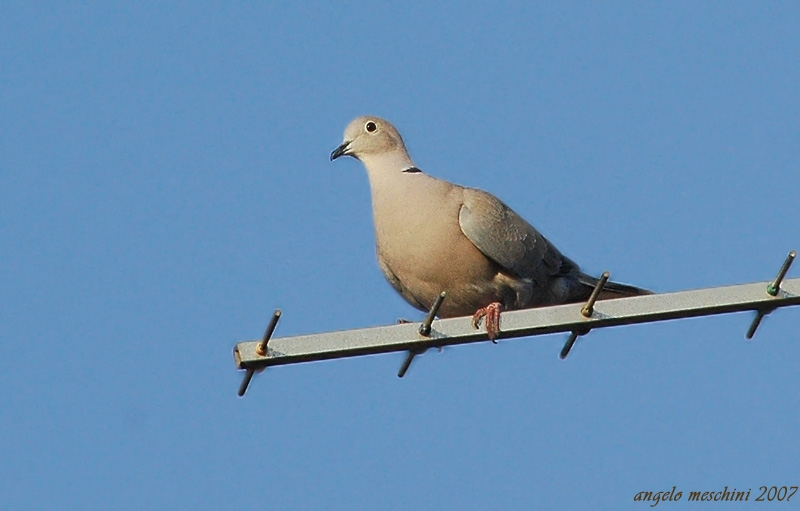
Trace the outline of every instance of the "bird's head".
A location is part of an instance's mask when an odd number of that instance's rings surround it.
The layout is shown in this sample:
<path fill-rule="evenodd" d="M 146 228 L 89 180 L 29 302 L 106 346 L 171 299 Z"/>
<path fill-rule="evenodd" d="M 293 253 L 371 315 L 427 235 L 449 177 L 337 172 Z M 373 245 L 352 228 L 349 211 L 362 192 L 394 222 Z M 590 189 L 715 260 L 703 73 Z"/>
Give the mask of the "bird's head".
<path fill-rule="evenodd" d="M 334 160 L 341 156 L 351 156 L 363 161 L 364 157 L 387 154 L 399 151 L 405 152 L 404 142 L 397 130 L 386 120 L 373 116 L 361 116 L 349 123 L 344 132 L 343 143 L 331 153 L 330 159 Z"/>

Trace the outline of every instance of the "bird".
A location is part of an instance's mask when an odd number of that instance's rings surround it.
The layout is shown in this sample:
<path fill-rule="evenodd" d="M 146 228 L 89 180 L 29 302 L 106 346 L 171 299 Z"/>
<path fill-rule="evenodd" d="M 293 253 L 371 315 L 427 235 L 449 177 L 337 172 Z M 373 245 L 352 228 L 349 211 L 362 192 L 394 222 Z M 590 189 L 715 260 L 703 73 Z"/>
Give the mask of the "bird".
<path fill-rule="evenodd" d="M 489 340 L 495 342 L 500 332 L 500 312 L 586 301 L 599 280 L 582 272 L 577 264 L 565 256 L 529 223 L 494 195 L 479 189 L 461 186 L 432 176 L 422 171 L 410 157 L 400 133 L 389 121 L 375 116 L 360 116 L 349 123 L 344 132 L 343 141 L 330 155 L 331 162 L 343 156 L 353 157 L 364 165 L 370 186 L 377 258 L 380 269 L 391 286 L 412 306 L 427 312 L 442 291 L 447 295 L 437 314 L 439 318 L 472 316 L 472 324 L 477 330 L 483 320 Z M 649 290 L 609 281 L 599 296 L 600 300 L 652 294 Z"/>

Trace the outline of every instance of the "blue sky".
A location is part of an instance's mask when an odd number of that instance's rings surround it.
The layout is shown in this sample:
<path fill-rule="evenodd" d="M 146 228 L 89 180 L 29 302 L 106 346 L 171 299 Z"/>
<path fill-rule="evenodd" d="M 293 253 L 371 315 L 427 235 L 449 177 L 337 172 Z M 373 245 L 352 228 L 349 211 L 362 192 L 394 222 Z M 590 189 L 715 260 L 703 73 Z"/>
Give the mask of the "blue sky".
<path fill-rule="evenodd" d="M 375 263 L 368 184 L 362 166 L 354 160 L 328 162 L 347 122 L 361 113 L 384 116 L 399 128 L 417 165 L 432 175 L 494 192 L 588 272 L 663 292 L 772 279 L 790 248 L 800 249 L 797 191 L 800 187 L 800 6 L 794 2 L 464 3 L 372 3 L 42 2 L 4 2 L 0 22 L 0 489 L 2 509 L 575 509 L 643 509 L 633 498 L 638 491 L 739 489 L 800 484 L 800 377 L 798 372 L 800 309 L 783 309 L 766 319 L 753 342 L 744 341 L 750 313 L 599 330 L 580 340 L 567 362 L 557 359 L 565 335 L 461 346 L 418 357 L 405 379 L 395 377 L 402 353 L 276 368 L 256 376 L 245 399 L 235 397 L 240 378 L 230 354 L 235 342 L 259 337 L 274 307 L 284 311 L 276 336 L 368 327 L 423 317 L 392 292 Z"/>

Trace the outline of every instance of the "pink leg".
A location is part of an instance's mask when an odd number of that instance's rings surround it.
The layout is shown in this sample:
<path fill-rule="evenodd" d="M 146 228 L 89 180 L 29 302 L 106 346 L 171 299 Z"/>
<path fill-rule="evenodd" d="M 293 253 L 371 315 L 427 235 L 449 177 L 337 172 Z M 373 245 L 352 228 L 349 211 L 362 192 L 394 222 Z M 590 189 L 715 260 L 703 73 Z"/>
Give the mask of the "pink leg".
<path fill-rule="evenodd" d="M 498 302 L 493 302 L 483 308 L 477 310 L 473 317 L 473 325 L 476 329 L 479 328 L 481 319 L 485 318 L 485 324 L 487 333 L 489 338 L 492 342 L 496 343 L 497 334 L 500 330 L 499 320 L 500 321 L 501 304 Z"/>

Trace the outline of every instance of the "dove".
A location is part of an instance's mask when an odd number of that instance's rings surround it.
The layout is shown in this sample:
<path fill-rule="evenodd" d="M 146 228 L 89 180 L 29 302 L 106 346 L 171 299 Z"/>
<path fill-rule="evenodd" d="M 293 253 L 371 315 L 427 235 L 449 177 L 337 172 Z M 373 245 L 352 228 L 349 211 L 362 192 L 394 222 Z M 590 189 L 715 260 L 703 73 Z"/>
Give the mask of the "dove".
<path fill-rule="evenodd" d="M 363 116 L 355 119 L 346 127 L 342 143 L 330 155 L 331 161 L 343 156 L 355 157 L 364 165 L 370 185 L 378 265 L 387 281 L 411 306 L 427 312 L 442 290 L 447 295 L 437 314 L 439 318 L 470 316 L 476 329 L 484 319 L 487 336 L 494 342 L 500 333 L 500 312 L 505 311 L 586 301 L 599 280 L 582 272 L 577 264 L 560 253 L 557 248 L 517 213 L 496 197 L 482 190 L 457 185 L 434 177 L 422 171 L 410 157 L 400 134 L 390 122 L 376 116 Z M 650 294 L 648 290 L 609 281 L 598 299 L 608 299 Z"/>

